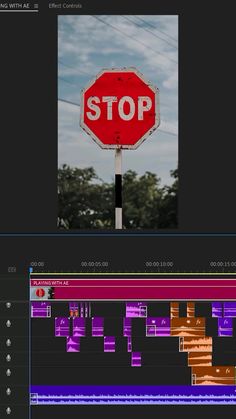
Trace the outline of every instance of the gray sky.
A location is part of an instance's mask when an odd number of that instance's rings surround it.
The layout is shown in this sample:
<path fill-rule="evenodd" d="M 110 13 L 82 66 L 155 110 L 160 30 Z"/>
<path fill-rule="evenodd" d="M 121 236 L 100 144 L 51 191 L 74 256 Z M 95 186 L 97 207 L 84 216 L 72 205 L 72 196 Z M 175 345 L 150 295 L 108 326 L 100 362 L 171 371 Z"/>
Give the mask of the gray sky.
<path fill-rule="evenodd" d="M 168 184 L 172 183 L 169 172 L 177 167 L 178 161 L 178 22 L 178 16 L 99 16 L 106 24 L 92 16 L 58 16 L 58 98 L 79 104 L 81 91 L 96 74 L 104 68 L 136 67 L 145 77 L 160 89 L 160 103 L 161 123 L 159 128 L 136 150 L 123 150 L 123 171 L 130 169 L 135 170 L 140 176 L 147 171 L 157 173 L 162 180 L 162 184 Z M 114 150 L 102 150 L 79 126 L 80 107 L 58 100 L 58 165 L 66 164 L 82 168 L 93 166 L 99 177 L 106 181 L 111 181 L 114 176 Z"/>

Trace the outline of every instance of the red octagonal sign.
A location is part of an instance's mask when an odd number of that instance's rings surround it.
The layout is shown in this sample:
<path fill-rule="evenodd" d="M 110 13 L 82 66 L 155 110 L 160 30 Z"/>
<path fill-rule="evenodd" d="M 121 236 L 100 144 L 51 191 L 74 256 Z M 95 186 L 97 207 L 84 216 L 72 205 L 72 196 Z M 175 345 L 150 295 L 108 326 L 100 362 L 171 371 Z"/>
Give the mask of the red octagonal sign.
<path fill-rule="evenodd" d="M 100 147 L 108 149 L 120 148 L 125 149 L 135 149 L 160 125 L 159 98 L 159 90 L 144 79 L 143 75 L 134 68 L 125 68 L 123 69 L 113 69 L 101 71 L 97 76 L 86 88 L 82 90 L 81 105 L 81 116 L 80 125 L 93 139 Z"/>

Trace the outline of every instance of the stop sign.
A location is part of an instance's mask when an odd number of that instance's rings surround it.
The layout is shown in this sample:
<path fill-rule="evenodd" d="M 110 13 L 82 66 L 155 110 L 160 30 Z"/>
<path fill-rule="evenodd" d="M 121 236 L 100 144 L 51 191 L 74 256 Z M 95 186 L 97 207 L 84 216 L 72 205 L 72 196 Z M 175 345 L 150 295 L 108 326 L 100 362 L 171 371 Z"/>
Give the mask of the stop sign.
<path fill-rule="evenodd" d="M 120 148 L 121 149 L 135 149 L 160 125 L 159 98 L 159 90 L 144 79 L 143 75 L 134 68 L 124 68 L 122 69 L 111 69 L 101 71 L 97 76 L 86 88 L 82 90 L 80 125 L 92 138 L 100 147 L 108 149 Z"/>

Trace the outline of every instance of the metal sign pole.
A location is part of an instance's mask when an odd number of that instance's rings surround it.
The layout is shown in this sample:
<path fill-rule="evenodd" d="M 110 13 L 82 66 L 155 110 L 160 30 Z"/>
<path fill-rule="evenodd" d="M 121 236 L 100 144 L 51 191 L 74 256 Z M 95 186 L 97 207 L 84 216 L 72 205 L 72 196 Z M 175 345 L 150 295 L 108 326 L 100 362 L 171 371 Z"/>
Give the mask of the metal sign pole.
<path fill-rule="evenodd" d="M 118 148 L 116 149 L 115 150 L 115 228 L 118 229 L 122 229 L 122 149 Z"/>

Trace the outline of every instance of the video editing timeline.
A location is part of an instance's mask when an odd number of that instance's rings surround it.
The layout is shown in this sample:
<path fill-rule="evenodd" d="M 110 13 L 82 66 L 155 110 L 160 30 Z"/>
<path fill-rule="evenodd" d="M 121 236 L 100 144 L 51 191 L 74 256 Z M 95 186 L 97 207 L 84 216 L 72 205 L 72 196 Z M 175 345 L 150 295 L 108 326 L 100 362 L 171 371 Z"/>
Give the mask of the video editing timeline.
<path fill-rule="evenodd" d="M 31 272 L 30 276 L 31 324 L 30 328 L 31 352 L 31 364 L 30 403 L 32 408 L 43 405 L 141 404 L 236 404 L 236 380 L 235 376 L 236 356 L 236 305 L 235 276 L 182 276 L 173 277 L 132 275 L 72 274 L 40 274 Z M 211 289 L 213 298 L 209 298 Z"/>

